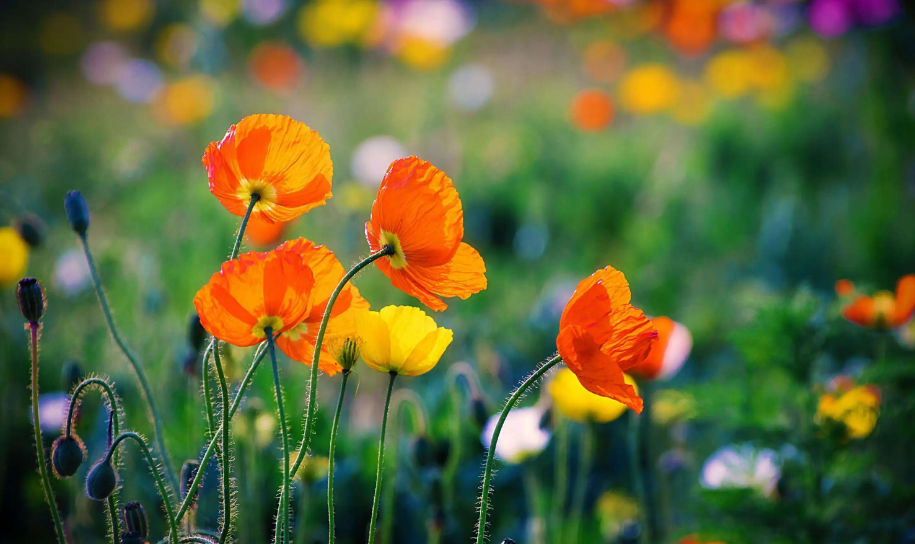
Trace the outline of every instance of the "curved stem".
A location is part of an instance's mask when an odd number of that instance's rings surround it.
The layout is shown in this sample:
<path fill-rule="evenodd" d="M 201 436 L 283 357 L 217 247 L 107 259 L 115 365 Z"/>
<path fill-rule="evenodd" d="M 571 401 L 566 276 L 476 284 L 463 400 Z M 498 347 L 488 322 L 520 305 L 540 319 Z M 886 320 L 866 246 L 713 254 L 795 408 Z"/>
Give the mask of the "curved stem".
<path fill-rule="evenodd" d="M 308 444 L 310 440 L 314 421 L 312 416 L 315 410 L 317 394 L 315 389 L 319 367 L 319 360 L 326 330 L 335 302 L 345 286 L 358 272 L 373 262 L 382 257 L 394 254 L 394 248 L 388 245 L 358 263 L 341 279 L 328 301 L 317 335 L 306 394 L 308 398 L 305 416 L 304 432 L 296 460 L 292 468 L 292 474 L 296 474 L 307 453 Z"/>
<path fill-rule="evenodd" d="M 569 426 L 566 420 L 557 417 L 556 434 L 556 461 L 554 479 L 554 493 L 550 525 L 551 542 L 556 543 L 561 542 L 562 529 L 561 525 L 565 508 L 566 496 L 568 484 L 568 470 Z"/>
<path fill-rule="evenodd" d="M 590 473 L 593 457 L 593 425 L 588 423 L 582 433 L 580 447 L 580 457 L 578 471 L 576 478 L 571 515 L 571 523 L 568 542 L 577 542 L 578 538 L 584 502 L 586 496 L 588 475 Z"/>
<path fill-rule="evenodd" d="M 335 540 L 334 501 L 334 476 L 335 456 L 336 440 L 345 392 L 348 379 L 350 374 L 350 370 L 344 370 L 337 404 L 332 425 L 328 457 L 328 477 L 327 498 L 329 529 L 328 540 L 328 544 L 334 544 Z"/>
<path fill-rule="evenodd" d="M 256 193 L 253 193 L 250 198 L 246 212 L 242 220 L 232 251 L 228 260 L 232 260 L 236 258 L 239 252 L 240 248 L 246 228 L 252 212 L 256 204 L 260 199 L 260 195 Z"/>
<path fill-rule="evenodd" d="M 264 330 L 266 336 L 272 364 L 274 384 L 283 445 L 283 487 L 280 499 L 280 510 L 277 514 L 277 529 L 280 529 L 280 522 L 282 518 L 282 530 L 283 534 L 281 539 L 278 530 L 274 541 L 287 543 L 290 522 L 289 507 L 290 481 L 290 460 L 289 437 L 283 402 L 282 391 L 280 383 L 272 328 L 267 326 Z M 299 457 L 303 456 L 305 452 L 300 452 Z"/>
<path fill-rule="evenodd" d="M 384 446 L 387 422 L 394 381 L 397 375 L 397 372 L 391 372 L 386 397 L 382 420 L 381 432 L 379 442 L 379 448 L 376 471 L 376 478 L 372 512 L 370 522 L 368 544 L 373 544 L 375 539 L 375 528 L 381 487 L 384 453 Z"/>
<path fill-rule="evenodd" d="M 218 544 L 224 544 L 228 539 L 232 529 L 232 503 L 231 496 L 232 492 L 231 479 L 231 456 L 229 450 L 229 444 L 231 420 L 227 417 L 228 413 L 229 397 L 228 388 L 219 353 L 218 340 L 213 350 L 215 368 L 220 386 L 223 414 L 221 425 L 222 444 L 219 453 L 222 478 L 223 525 Z"/>
<path fill-rule="evenodd" d="M 118 332 L 113 319 L 88 243 L 87 235 L 83 233 L 79 235 L 97 296 L 110 332 L 113 338 L 130 363 L 138 380 L 154 426 L 156 447 L 161 450 L 162 457 L 161 462 L 164 467 L 167 476 L 172 486 L 177 486 L 177 480 L 171 467 L 164 441 L 161 423 L 161 417 L 156 406 L 146 374 L 138 359 L 128 347 Z"/>
<path fill-rule="evenodd" d="M 562 360 L 560 356 L 556 355 L 536 370 L 518 386 L 509 398 L 504 407 L 496 424 L 488 451 L 483 475 L 480 499 L 479 518 L 475 543 L 484 544 L 486 537 L 486 519 L 488 514 L 489 498 L 496 446 L 504 423 L 510 411 L 525 392 L 548 371 Z"/>
<path fill-rule="evenodd" d="M 33 420 L 38 467 L 46 500 L 51 511 L 57 539 L 60 544 L 66 544 L 65 535 L 48 474 L 40 423 L 39 410 L 38 361 L 38 349 L 40 324 L 36 322 L 29 323 L 31 360 L 31 380 Z"/>
<path fill-rule="evenodd" d="M 215 349 L 216 340 L 213 336 L 203 356 L 201 363 L 201 375 L 203 394 L 203 398 L 207 422 L 209 437 L 215 436 L 216 424 L 214 412 L 213 402 L 210 389 L 209 370 L 209 366 L 208 362 L 211 354 Z"/>
<path fill-rule="evenodd" d="M 165 505 L 166 515 L 170 531 L 169 537 L 171 542 L 177 543 L 178 539 L 178 528 L 175 515 L 173 511 L 171 499 L 168 488 L 163 481 L 154 458 L 144 439 L 134 432 L 127 431 L 118 435 L 112 442 L 106 455 L 104 462 L 109 462 L 117 447 L 122 441 L 128 438 L 132 439 L 137 442 L 148 463 L 155 480 L 160 495 Z"/>
<path fill-rule="evenodd" d="M 200 461 L 200 466 L 194 479 L 188 487 L 188 491 L 178 510 L 176 518 L 182 519 L 190 505 L 202 480 L 203 475 L 219 439 L 219 432 L 222 429 L 217 429 L 217 433 L 212 436 L 209 444 Z M 228 419 L 231 420 L 238 408 L 256 369 L 267 352 L 266 344 L 262 344 L 262 346 L 256 354 L 251 366 L 240 384 L 228 413 Z"/>

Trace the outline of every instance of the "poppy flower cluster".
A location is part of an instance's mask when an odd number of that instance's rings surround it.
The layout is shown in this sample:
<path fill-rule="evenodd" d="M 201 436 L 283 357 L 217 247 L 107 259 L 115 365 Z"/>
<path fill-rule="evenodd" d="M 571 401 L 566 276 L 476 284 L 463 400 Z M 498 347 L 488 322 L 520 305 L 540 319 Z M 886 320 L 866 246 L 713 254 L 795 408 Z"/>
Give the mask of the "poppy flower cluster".
<path fill-rule="evenodd" d="M 887 291 L 880 291 L 871 296 L 861 294 L 856 291 L 853 283 L 848 280 L 839 280 L 836 284 L 836 294 L 851 300 L 842 310 L 842 316 L 849 321 L 865 328 L 883 330 L 891 330 L 901 326 L 911 319 L 915 311 L 915 274 L 909 274 L 898 280 L 895 293 Z"/>

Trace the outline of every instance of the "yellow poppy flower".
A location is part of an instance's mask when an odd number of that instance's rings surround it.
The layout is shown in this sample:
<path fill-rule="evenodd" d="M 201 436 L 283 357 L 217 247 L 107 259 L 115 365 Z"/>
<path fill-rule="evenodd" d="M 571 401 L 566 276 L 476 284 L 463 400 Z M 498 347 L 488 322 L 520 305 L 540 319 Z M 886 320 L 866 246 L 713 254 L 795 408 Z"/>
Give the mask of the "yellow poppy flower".
<path fill-rule="evenodd" d="M 548 385 L 548 391 L 558 412 L 566 418 L 583 423 L 590 422 L 606 423 L 614 420 L 621 416 L 627 409 L 625 405 L 615 400 L 597 395 L 584 388 L 572 371 L 567 368 L 561 368 Z M 637 389 L 634 379 L 628 375 L 623 374 L 625 382 Z"/>
<path fill-rule="evenodd" d="M 871 385 L 853 386 L 849 385 L 833 393 L 828 393 L 821 396 L 819 400 L 816 419 L 821 424 L 827 419 L 839 422 L 845 425 L 848 438 L 859 439 L 867 437 L 875 428 L 880 412 L 880 396 L 878 391 Z"/>
<path fill-rule="evenodd" d="M 10 227 L 0 228 L 0 286 L 13 284 L 22 278 L 26 271 L 29 255 L 29 247 L 16 230 Z"/>
<path fill-rule="evenodd" d="M 413 376 L 424 374 L 436 365 L 453 338 L 453 334 L 451 330 L 436 326 L 435 321 L 418 308 L 403 306 L 387 306 L 378 312 L 370 311 L 359 312 L 356 316 L 357 333 L 360 338 L 361 356 L 368 366 L 380 372 L 394 372 L 400 375 Z"/>

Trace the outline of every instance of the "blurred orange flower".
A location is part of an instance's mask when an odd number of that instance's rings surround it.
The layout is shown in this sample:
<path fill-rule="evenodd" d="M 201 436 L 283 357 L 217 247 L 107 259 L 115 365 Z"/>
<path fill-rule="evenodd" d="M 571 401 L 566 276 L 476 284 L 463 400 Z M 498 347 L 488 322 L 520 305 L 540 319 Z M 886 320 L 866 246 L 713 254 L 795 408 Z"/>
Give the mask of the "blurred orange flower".
<path fill-rule="evenodd" d="M 862 327 L 889 330 L 900 326 L 907 322 L 915 312 L 915 273 L 903 277 L 898 281 L 895 294 L 888 291 L 881 291 L 871 296 L 861 295 L 841 311 L 844 318 Z M 843 284 L 842 289 L 853 289 L 853 285 L 849 281 L 847 286 Z M 838 293 L 840 287 L 838 283 L 836 287 Z"/>
<path fill-rule="evenodd" d="M 835 284 L 835 291 L 837 295 L 842 296 L 846 296 L 851 295 L 854 291 L 854 284 L 850 280 L 844 279 L 839 279 Z"/>
<path fill-rule="evenodd" d="M 587 131 L 596 131 L 606 127 L 612 120 L 614 112 L 612 103 L 610 99 L 604 92 L 597 90 L 586 90 L 577 94 L 573 99 L 571 111 L 572 118 L 576 126 L 582 130 Z"/>
<path fill-rule="evenodd" d="M 324 246 L 317 246 L 311 241 L 300 238 L 283 244 L 276 250 L 297 254 L 314 275 L 314 284 L 310 292 L 309 310 L 301 322 L 277 339 L 277 346 L 292 359 L 311 365 L 317 334 L 330 297 L 339 282 L 345 274 L 345 269 L 332 252 Z M 336 300 L 326 330 L 319 361 L 319 369 L 332 376 L 342 369 L 332 354 L 334 349 L 356 333 L 354 315 L 357 310 L 369 310 L 369 304 L 360 294 L 355 286 L 347 284 Z"/>
<path fill-rule="evenodd" d="M 717 31 L 717 20 L 721 2 L 714 0 L 675 0 L 671 3 L 667 21 L 664 28 L 664 32 L 670 45 L 683 55 L 692 56 L 698 56 L 704 53 L 714 41 Z"/>
<path fill-rule="evenodd" d="M 270 326 L 275 334 L 285 333 L 297 325 L 308 316 L 312 303 L 310 293 L 315 283 L 312 271 L 299 253 L 289 248 L 281 248 L 265 253 L 250 252 L 223 264 L 220 271 L 214 274 L 206 285 L 199 290 L 194 299 L 194 304 L 203 327 L 215 337 L 234 345 L 242 347 L 255 345 L 265 339 L 265 328 Z"/>
<path fill-rule="evenodd" d="M 269 222 L 257 220 L 251 220 L 247 226 L 244 235 L 246 240 L 251 244 L 255 246 L 262 247 L 271 246 L 277 243 L 283 235 L 291 222 Z"/>
<path fill-rule="evenodd" d="M 257 46 L 251 53 L 249 60 L 249 69 L 255 80 L 266 88 L 277 91 L 288 91 L 294 88 L 302 72 L 302 63 L 297 53 L 290 47 L 277 42 L 266 42 Z"/>
<path fill-rule="evenodd" d="M 683 325 L 674 321 L 667 317 L 657 317 L 650 320 L 658 333 L 658 340 L 653 346 L 647 358 L 627 371 L 634 376 L 649 380 L 670 378 L 678 372 L 689 355 L 692 345 L 692 338 L 687 328 Z"/>
<path fill-rule="evenodd" d="M 252 212 L 252 218 L 269 222 L 288 221 L 318 206 L 324 205 L 330 196 L 333 167 L 328 146 L 317 132 L 287 116 L 259 114 L 246 117 L 236 125 L 232 125 L 221 142 L 209 144 L 202 161 L 207 170 L 210 190 L 232 214 L 244 216 L 253 194 L 259 196 Z"/>
<path fill-rule="evenodd" d="M 621 272 L 609 266 L 592 275 L 579 283 L 571 299 L 564 308 L 560 321 L 560 330 L 557 340 L 557 347 L 565 365 L 574 372 L 583 386 L 595 394 L 616 400 L 640 413 L 644 404 L 633 386 L 626 383 L 623 372 L 637 366 L 645 360 L 657 339 L 658 333 L 641 311 L 629 304 L 631 296 L 628 283 Z"/>
<path fill-rule="evenodd" d="M 478 252 L 462 240 L 464 234 L 462 205 L 458 193 L 445 173 L 429 163 L 413 156 L 393 161 L 385 175 L 373 204 L 370 221 L 365 226 L 366 236 L 373 253 L 388 245 L 392 246 L 396 254 L 376 260 L 377 267 L 391 279 L 394 286 L 417 298 L 431 309 L 441 311 L 448 307 L 439 297 L 459 297 L 463 299 L 486 288 L 485 265 Z"/>

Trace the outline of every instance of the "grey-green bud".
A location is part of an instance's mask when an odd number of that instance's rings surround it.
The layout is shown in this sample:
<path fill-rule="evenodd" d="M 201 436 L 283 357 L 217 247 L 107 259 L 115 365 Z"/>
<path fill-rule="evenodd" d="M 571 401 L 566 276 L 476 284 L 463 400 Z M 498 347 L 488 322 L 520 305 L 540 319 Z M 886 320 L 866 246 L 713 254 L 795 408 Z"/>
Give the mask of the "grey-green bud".
<path fill-rule="evenodd" d="M 75 435 L 69 436 L 62 436 L 55 440 L 52 447 L 52 466 L 57 476 L 61 478 L 67 478 L 73 476 L 77 471 L 85 459 L 85 448 L 79 437 Z"/>
<path fill-rule="evenodd" d="M 65 198 L 65 209 L 69 223 L 74 231 L 81 235 L 85 234 L 89 226 L 90 214 L 87 203 L 79 191 L 69 191 Z"/>
<path fill-rule="evenodd" d="M 106 499 L 115 490 L 117 483 L 117 476 L 113 468 L 109 462 L 104 459 L 94 465 L 87 475 L 86 484 L 86 494 L 91 499 L 101 501 Z"/>
<path fill-rule="evenodd" d="M 45 308 L 44 293 L 41 285 L 36 278 L 24 278 L 18 282 L 17 293 L 17 297 L 21 312 L 24 318 L 30 323 L 35 323 L 39 322 L 43 315 Z"/>
<path fill-rule="evenodd" d="M 148 517 L 145 509 L 140 502 L 128 502 L 124 507 L 124 519 L 126 528 L 128 532 L 134 532 L 138 533 L 142 541 L 145 541 L 149 532 Z"/>
<path fill-rule="evenodd" d="M 180 494 L 182 498 L 186 496 L 194 479 L 195 479 L 200 467 L 200 463 L 196 460 L 187 460 L 182 467 L 180 479 Z M 202 485 L 202 480 L 196 489 L 190 504 L 194 505 L 199 495 L 200 486 Z"/>

